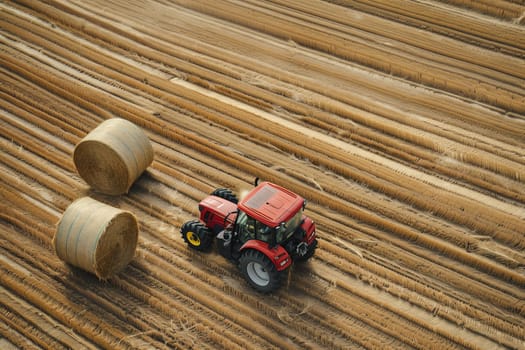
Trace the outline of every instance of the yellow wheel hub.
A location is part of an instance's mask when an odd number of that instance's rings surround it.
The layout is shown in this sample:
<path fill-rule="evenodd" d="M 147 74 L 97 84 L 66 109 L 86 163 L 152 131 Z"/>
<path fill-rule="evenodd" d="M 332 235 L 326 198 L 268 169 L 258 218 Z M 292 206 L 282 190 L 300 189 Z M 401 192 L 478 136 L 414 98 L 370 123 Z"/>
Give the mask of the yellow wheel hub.
<path fill-rule="evenodd" d="M 188 242 L 194 246 L 200 246 L 201 242 L 199 237 L 193 232 L 191 232 L 191 231 L 187 233 L 186 236 L 188 240 Z"/>

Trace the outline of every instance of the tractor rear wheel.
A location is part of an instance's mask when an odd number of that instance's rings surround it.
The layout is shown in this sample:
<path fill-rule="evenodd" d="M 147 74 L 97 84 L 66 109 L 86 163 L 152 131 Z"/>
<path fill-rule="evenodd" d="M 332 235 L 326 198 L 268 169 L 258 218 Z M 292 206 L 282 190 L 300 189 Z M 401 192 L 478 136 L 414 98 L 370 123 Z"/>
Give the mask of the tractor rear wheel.
<path fill-rule="evenodd" d="M 240 268 L 245 278 L 253 288 L 260 292 L 265 293 L 273 292 L 280 287 L 281 283 L 282 273 L 276 270 L 275 266 L 268 257 L 259 251 L 253 249 L 249 249 L 244 251 L 240 258 L 239 262 Z"/>
<path fill-rule="evenodd" d="M 197 220 L 192 220 L 183 224 L 180 231 L 183 239 L 188 245 L 190 247 L 196 250 L 202 251 L 206 251 L 210 248 L 213 241 L 213 235 L 211 231 L 203 224 Z"/>
<path fill-rule="evenodd" d="M 307 251 L 306 252 L 303 256 L 297 256 L 294 260 L 294 261 L 301 262 L 305 262 L 309 260 L 314 254 L 317 247 L 317 240 L 316 240 L 309 246 Z"/>
<path fill-rule="evenodd" d="M 210 194 L 224 199 L 225 199 L 235 204 L 239 203 L 238 202 L 238 199 L 234 193 L 231 190 L 223 188 L 219 188 L 215 190 Z"/>

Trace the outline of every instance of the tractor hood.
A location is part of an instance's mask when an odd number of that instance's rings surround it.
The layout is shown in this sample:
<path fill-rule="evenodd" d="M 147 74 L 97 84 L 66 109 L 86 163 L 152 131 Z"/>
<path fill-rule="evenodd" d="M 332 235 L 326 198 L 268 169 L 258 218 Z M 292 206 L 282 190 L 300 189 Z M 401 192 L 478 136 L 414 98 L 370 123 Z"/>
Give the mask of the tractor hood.
<path fill-rule="evenodd" d="M 250 216 L 270 227 L 275 227 L 281 223 L 287 221 L 295 215 L 304 205 L 304 199 L 298 195 L 286 189 L 272 183 L 267 182 L 263 182 L 250 192 L 238 205 L 239 209 L 243 211 Z"/>
<path fill-rule="evenodd" d="M 217 196 L 211 195 L 203 199 L 199 204 L 199 209 L 202 214 L 208 211 L 212 212 L 223 220 L 227 215 L 237 210 L 237 205 L 227 200 Z M 228 219 L 234 219 L 235 217 L 233 216 Z"/>

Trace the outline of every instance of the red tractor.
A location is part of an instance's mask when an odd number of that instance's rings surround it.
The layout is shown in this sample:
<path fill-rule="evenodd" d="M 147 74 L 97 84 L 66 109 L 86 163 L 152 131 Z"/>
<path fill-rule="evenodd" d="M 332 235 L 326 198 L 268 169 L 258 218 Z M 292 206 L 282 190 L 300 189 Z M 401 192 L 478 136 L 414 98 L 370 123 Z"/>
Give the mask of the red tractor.
<path fill-rule="evenodd" d="M 280 285 L 286 270 L 295 261 L 305 261 L 312 257 L 317 246 L 315 223 L 302 213 L 307 201 L 291 191 L 269 182 L 260 183 L 256 180 L 256 187 L 239 203 L 236 196 L 229 189 L 218 189 L 199 203 L 200 219 L 186 222 L 181 228 L 181 233 L 184 240 L 191 248 L 201 251 L 209 250 L 215 238 L 220 254 L 237 263 L 249 284 L 260 292 L 267 293 L 276 290 Z"/>

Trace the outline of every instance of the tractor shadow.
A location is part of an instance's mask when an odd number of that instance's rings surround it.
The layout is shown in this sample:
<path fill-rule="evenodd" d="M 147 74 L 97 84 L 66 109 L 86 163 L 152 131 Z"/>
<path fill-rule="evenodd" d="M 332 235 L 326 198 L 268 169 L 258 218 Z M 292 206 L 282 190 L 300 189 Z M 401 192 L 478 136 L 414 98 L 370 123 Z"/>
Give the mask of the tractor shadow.
<path fill-rule="evenodd" d="M 294 263 L 289 269 L 283 279 L 281 290 L 291 293 L 298 294 L 302 294 L 301 290 L 306 290 L 314 286 L 316 279 L 313 263 L 310 259 L 309 261 L 303 262 Z"/>

